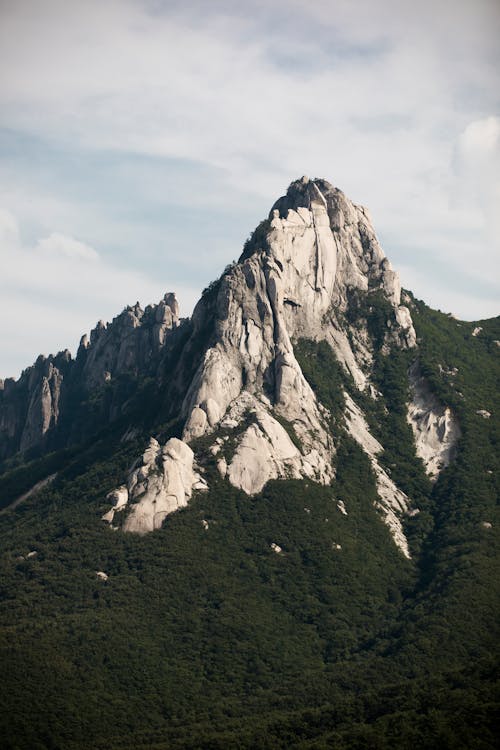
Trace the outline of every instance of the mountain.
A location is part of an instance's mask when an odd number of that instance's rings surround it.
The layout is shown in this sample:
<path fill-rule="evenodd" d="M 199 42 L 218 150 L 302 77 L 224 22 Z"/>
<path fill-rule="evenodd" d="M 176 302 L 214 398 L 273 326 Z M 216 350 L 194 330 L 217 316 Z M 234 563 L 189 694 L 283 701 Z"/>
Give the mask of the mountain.
<path fill-rule="evenodd" d="M 5 380 L 0 391 L 0 523 L 3 542 L 2 577 L 3 735 L 9 748 L 388 747 L 493 748 L 498 609 L 497 410 L 499 319 L 467 324 L 429 308 L 404 290 L 379 244 L 368 213 L 323 179 L 294 181 L 246 242 L 240 258 L 204 291 L 190 319 L 181 319 L 175 295 L 169 292 L 158 305 L 128 307 L 108 325 L 101 323 L 82 340 L 75 360 L 67 351 L 39 360 L 16 380 Z"/>

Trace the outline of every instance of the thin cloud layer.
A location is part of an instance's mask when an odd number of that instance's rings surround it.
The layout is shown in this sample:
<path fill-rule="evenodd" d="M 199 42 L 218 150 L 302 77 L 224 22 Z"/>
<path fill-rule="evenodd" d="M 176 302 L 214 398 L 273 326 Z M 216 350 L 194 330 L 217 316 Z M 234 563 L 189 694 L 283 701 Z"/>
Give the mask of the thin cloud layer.
<path fill-rule="evenodd" d="M 500 248 L 499 137 L 500 12 L 496 0 L 415 2 L 383 0 L 277 0 L 273 3 L 186 2 L 133 0 L 76 2 L 22 0 L 2 7 L 0 30 L 0 86 L 7 166 L 0 170 L 0 202 L 18 216 L 33 245 L 43 235 L 52 251 L 59 244 L 73 254 L 78 250 L 60 237 L 87 237 L 82 246 L 99 246 L 102 259 L 123 269 L 154 268 L 172 283 L 201 288 L 239 253 L 239 244 L 292 180 L 304 173 L 328 178 L 356 201 L 368 205 L 392 263 L 403 268 L 403 284 L 415 283 L 417 295 L 458 315 L 479 318 L 489 313 L 500 288 L 492 288 L 492 273 Z M 28 143 L 34 158 L 24 157 Z"/>
<path fill-rule="evenodd" d="M 92 248 L 86 244 L 60 233 L 54 232 L 49 237 L 39 240 L 36 250 L 41 257 L 45 257 L 53 259 L 58 263 L 61 261 L 72 260 L 97 263 L 99 259 L 98 253 Z"/>
<path fill-rule="evenodd" d="M 32 247 L 22 245 L 16 217 L 3 209 L 0 213 L 0 266 L 2 270 L 0 281 L 0 295 L 7 314 L 0 318 L 0 338 L 2 342 L 1 377 L 17 376 L 22 368 L 32 363 L 35 353 L 49 354 L 68 348 L 75 352 L 80 336 L 96 324 L 95 311 L 100 311 L 99 317 L 109 321 L 128 304 L 134 304 L 138 299 L 145 305 L 159 300 L 166 291 L 161 280 L 156 281 L 143 275 L 109 264 L 101 258 L 96 250 L 73 238 L 56 233 L 41 239 Z M 180 290 L 179 298 L 183 309 L 191 310 L 198 290 L 185 288 Z"/>
<path fill-rule="evenodd" d="M 480 220 L 486 244 L 498 251 L 500 247 L 500 117 L 490 116 L 469 123 L 458 139 L 458 175 L 460 182 L 460 189 L 459 193 L 462 207 L 473 205 Z"/>

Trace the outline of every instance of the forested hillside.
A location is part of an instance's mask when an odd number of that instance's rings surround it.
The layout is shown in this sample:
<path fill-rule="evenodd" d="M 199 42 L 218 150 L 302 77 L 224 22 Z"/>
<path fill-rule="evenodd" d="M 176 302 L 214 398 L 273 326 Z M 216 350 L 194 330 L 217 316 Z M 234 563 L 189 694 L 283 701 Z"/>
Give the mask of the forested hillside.
<path fill-rule="evenodd" d="M 336 479 L 329 487 L 305 480 L 271 481 L 253 498 L 219 477 L 207 438 L 200 438 L 196 448 L 209 481 L 210 492 L 196 495 L 187 507 L 169 516 L 163 527 L 145 536 L 118 532 L 99 521 L 107 506 L 105 494 L 120 483 L 145 440 L 155 432 L 154 419 L 129 441 L 123 442 L 120 426 L 108 429 L 79 451 L 52 455 L 1 477 L 0 494 L 9 501 L 26 491 L 25 469 L 36 479 L 58 471 L 52 484 L 0 516 L 1 541 L 2 747 L 17 750 L 110 748 L 409 748 L 495 748 L 494 722 L 498 701 L 498 413 L 497 408 L 499 319 L 466 324 L 432 310 L 412 298 L 411 311 L 418 338 L 418 349 L 379 356 L 375 371 L 382 399 L 363 406 L 375 434 L 386 436 L 383 461 L 421 511 L 404 520 L 413 556 L 408 560 L 399 552 L 375 508 L 376 486 L 368 458 L 344 429 L 341 389 L 356 395 L 351 382 L 326 343 L 296 342 L 298 360 L 318 399 L 330 410 L 336 445 Z M 416 454 L 404 411 L 408 390 L 407 370 L 416 356 L 438 395 L 457 410 L 462 429 L 457 458 L 431 485 Z M 377 329 L 377 305 L 363 313 Z"/>

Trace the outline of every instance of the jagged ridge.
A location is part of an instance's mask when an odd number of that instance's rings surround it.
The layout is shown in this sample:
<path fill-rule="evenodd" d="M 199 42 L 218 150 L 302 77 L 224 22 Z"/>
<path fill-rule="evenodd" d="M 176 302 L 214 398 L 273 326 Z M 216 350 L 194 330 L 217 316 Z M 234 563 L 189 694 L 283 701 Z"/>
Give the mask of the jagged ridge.
<path fill-rule="evenodd" d="M 258 493 L 270 478 L 305 477 L 327 485 L 334 477 L 334 443 L 328 427 L 328 416 L 306 381 L 294 353 L 293 342 L 300 338 L 328 341 L 360 390 L 369 390 L 376 397 L 370 378 L 374 344 L 366 330 L 346 325 L 346 315 L 354 296 L 382 293 L 393 313 L 383 346 L 415 347 L 416 339 L 408 307 L 400 304 L 401 291 L 398 277 L 381 250 L 366 210 L 351 203 L 343 193 L 322 180 L 302 179 L 291 184 L 286 196 L 276 202 L 268 219 L 253 236 L 236 265 L 223 275 L 210 300 L 215 315 L 211 345 L 206 349 L 181 407 L 185 423 L 182 440 L 189 443 L 220 428 L 236 429 L 245 415 L 251 422 L 238 438 L 235 454 L 226 457 L 224 440 L 216 439 L 210 450 L 217 455 L 220 474 L 248 494 Z M 370 456 L 377 482 L 382 513 L 404 555 L 409 554 L 400 519 L 411 503 L 404 493 L 398 489 L 376 459 L 383 447 L 371 436 L 360 409 L 348 399 L 346 428 Z M 207 300 L 202 298 L 193 314 L 194 336 L 198 325 L 207 320 Z M 129 530 L 145 531 L 153 525 L 134 511 L 138 523 L 128 525 Z M 147 487 L 142 495 L 131 489 L 131 500 L 139 505 L 151 502 Z M 286 419 L 297 439 L 292 441 L 281 421 Z"/>
<path fill-rule="evenodd" d="M 159 446 L 153 458 L 151 445 L 118 493 L 111 494 L 114 505 L 104 518 L 114 525 L 117 513 L 129 512 L 123 528 L 143 533 L 159 527 L 168 513 L 187 503 L 194 489 L 204 489 L 190 447 L 200 437 L 214 433 L 211 453 L 217 454 L 219 473 L 248 494 L 258 493 L 270 478 L 306 478 L 328 485 L 334 478 L 335 437 L 331 434 L 328 412 L 317 400 L 296 359 L 293 343 L 300 339 L 326 340 L 360 392 L 379 398 L 371 376 L 377 347 L 388 353 L 392 347 L 411 349 L 417 344 L 409 308 L 401 302 L 400 281 L 380 247 L 366 209 L 356 205 L 325 180 L 303 178 L 292 183 L 246 245 L 239 261 L 205 292 L 179 335 L 178 304 L 171 293 L 156 307 L 126 309 L 108 328 L 99 323 L 89 341 L 84 337 L 74 362 L 67 353 L 40 362 L 16 383 L 7 381 L 0 407 L 0 428 L 4 435 L 4 454 L 49 442 L 50 434 L 59 434 L 66 400 L 60 395 L 77 385 L 89 394 L 125 373 L 154 376 L 167 417 L 182 419 L 182 442 Z M 400 519 L 412 501 L 397 488 L 377 458 L 384 448 L 370 433 L 364 415 L 351 396 L 346 397 L 345 428 L 368 454 L 376 477 L 382 513 L 404 555 L 409 554 Z M 382 341 L 375 341 L 367 326 L 350 323 L 351 311 L 363 300 L 369 301 L 381 295 L 388 307 Z M 410 407 L 418 448 L 433 476 L 451 458 L 459 430 L 446 432 L 451 444 L 444 450 L 429 441 Z M 216 433 L 222 429 L 235 431 L 235 449 L 230 454 Z M 126 412 L 126 401 L 117 401 L 107 418 Z M 14 406 L 22 393 L 30 405 L 24 412 Z M 439 464 L 429 456 L 440 450 Z M 62 358 L 66 368 L 56 366 Z M 246 420 L 244 431 L 238 428 Z"/>
<path fill-rule="evenodd" d="M 77 443 L 85 432 L 90 433 L 96 426 L 90 423 L 85 431 L 85 423 L 89 421 L 89 415 L 84 413 L 86 400 L 101 389 L 108 383 L 122 376 L 136 377 L 154 376 L 168 337 L 180 324 L 178 303 L 173 293 L 167 293 L 158 305 L 148 305 L 144 311 L 138 303 L 128 307 L 109 324 L 99 321 L 89 336 L 82 336 L 75 360 L 68 350 L 46 357 L 41 355 L 33 366 L 25 369 L 17 382 L 12 377 L 0 382 L 0 460 L 17 452 L 46 451 Z M 121 411 L 128 394 L 113 400 L 99 416 L 100 421 L 113 420 Z"/>

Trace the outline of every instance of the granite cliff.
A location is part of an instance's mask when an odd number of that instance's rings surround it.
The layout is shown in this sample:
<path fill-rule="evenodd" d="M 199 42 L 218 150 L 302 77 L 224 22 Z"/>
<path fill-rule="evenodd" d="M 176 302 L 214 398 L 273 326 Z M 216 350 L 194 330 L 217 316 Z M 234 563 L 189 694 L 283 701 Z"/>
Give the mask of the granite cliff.
<path fill-rule="evenodd" d="M 168 292 L 158 305 L 149 305 L 143 311 L 138 303 L 128 307 L 109 324 L 99 321 L 89 336 L 83 335 L 74 360 L 68 350 L 47 357 L 40 355 L 34 365 L 24 370 L 18 380 L 10 378 L 0 382 L 0 461 L 19 452 L 29 456 L 78 443 L 84 435 L 89 435 L 104 422 L 111 421 L 119 416 L 131 392 L 114 393 L 96 414 L 92 415 L 89 401 L 105 391 L 107 385 L 122 378 L 135 379 L 154 375 L 171 333 L 179 326 L 179 306 L 174 294 Z"/>
<path fill-rule="evenodd" d="M 88 423 L 87 402 L 108 387 L 110 395 L 98 418 L 109 422 L 126 415 L 132 389 L 145 377 L 154 380 L 159 408 L 165 419 L 180 423 L 178 434 L 161 444 L 153 437 L 121 487 L 109 494 L 112 507 L 103 518 L 112 525 L 121 517 L 123 530 L 144 533 L 159 527 L 168 514 L 187 503 L 193 492 L 207 489 L 195 456 L 202 439 L 216 458 L 219 475 L 251 496 L 260 491 L 269 479 L 303 478 L 327 485 L 335 481 L 335 454 L 340 431 L 349 434 L 369 457 L 378 488 L 378 506 L 403 554 L 410 555 L 400 518 L 406 513 L 419 511 L 382 465 L 383 442 L 372 434 L 362 404 L 380 398 L 372 373 L 377 355 L 397 350 L 415 351 L 407 416 L 415 435 L 416 449 L 432 479 L 451 461 L 460 430 L 450 407 L 440 403 L 418 371 L 417 341 L 408 300 L 401 292 L 399 278 L 381 249 L 366 208 L 356 205 L 325 180 L 303 178 L 293 183 L 246 243 L 240 259 L 203 293 L 190 320 L 180 321 L 177 300 L 170 293 L 156 306 L 128 308 L 107 327 L 101 321 L 88 338 L 83 336 L 75 361 L 66 351 L 48 359 L 41 358 L 16 381 L 5 381 L 0 402 L 1 456 L 64 445 L 92 431 L 77 428 Z M 318 401 L 297 360 L 295 348 L 300 339 L 327 343 L 355 389 L 344 395 L 344 412 L 332 430 L 332 414 Z M 382 314 L 376 332 L 368 322 L 374 303 Z M 136 379 L 129 390 L 111 389 L 122 378 Z"/>
<path fill-rule="evenodd" d="M 498 402 L 500 318 L 468 322 L 431 308 L 404 289 L 382 252 L 368 214 L 325 181 L 302 179 L 294 182 L 245 244 L 240 258 L 203 292 L 191 318 L 181 319 L 173 295 L 144 310 L 136 304 L 83 339 L 77 354 L 42 357 L 17 380 L 0 385 L 0 512 L 1 556 L 0 657 L 3 667 L 0 737 L 6 750 L 72 748 L 186 750 L 198 747 L 287 750 L 303 748 L 497 748 L 498 701 L 494 698 L 498 659 L 499 437 Z"/>

